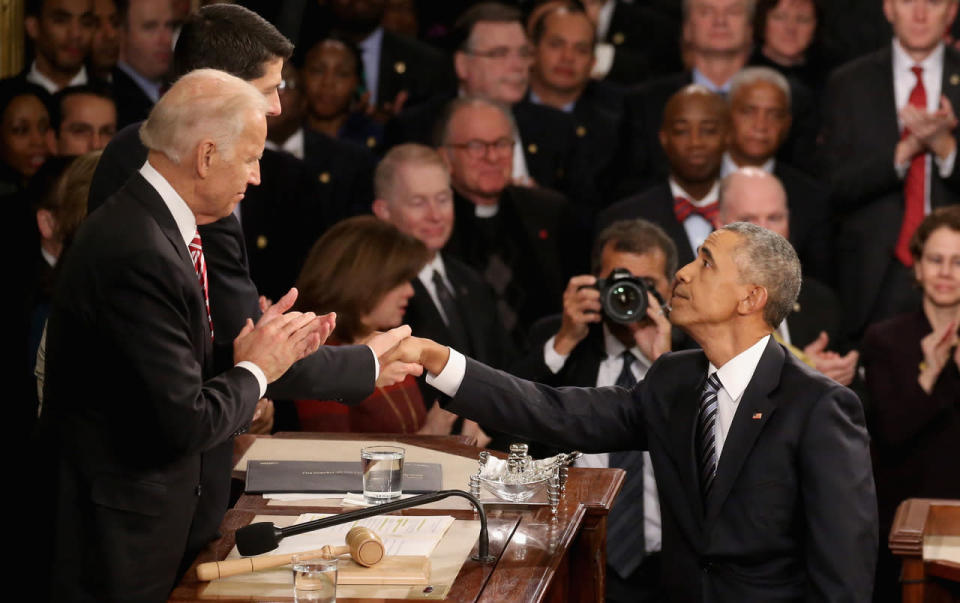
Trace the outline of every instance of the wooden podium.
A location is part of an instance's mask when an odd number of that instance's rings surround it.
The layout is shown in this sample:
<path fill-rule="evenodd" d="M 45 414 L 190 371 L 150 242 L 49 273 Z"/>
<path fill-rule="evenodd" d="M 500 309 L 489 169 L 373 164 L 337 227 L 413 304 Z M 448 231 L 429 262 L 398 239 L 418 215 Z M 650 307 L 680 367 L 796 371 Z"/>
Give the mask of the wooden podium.
<path fill-rule="evenodd" d="M 498 603 L 505 601 L 599 602 L 604 600 L 606 556 L 606 518 L 626 474 L 620 469 L 570 469 L 565 493 L 555 519 L 548 506 L 516 508 L 488 508 L 490 550 L 497 560 L 488 566 L 466 559 L 446 600 L 451 601 L 483 601 Z M 223 537 L 209 546 L 195 561 L 171 596 L 171 601 L 206 601 L 203 592 L 206 584 L 196 579 L 195 568 L 198 563 L 223 559 L 234 546 L 234 531 L 250 523 L 256 515 L 297 515 L 308 512 L 339 513 L 341 508 L 303 507 L 271 505 L 260 496 L 243 495 L 225 517 L 220 530 Z M 336 434 L 280 433 L 271 437 L 340 440 L 356 439 L 396 441 L 460 456 L 476 458 L 481 449 L 466 445 L 459 437 L 386 434 Z M 446 510 L 442 513 L 462 519 L 475 519 L 472 511 Z M 412 509 L 402 512 L 410 515 L 436 514 L 436 510 L 431 511 Z M 270 598 L 241 600 L 278 600 Z"/>
<path fill-rule="evenodd" d="M 960 500 L 920 499 L 907 499 L 898 507 L 889 537 L 890 551 L 902 560 L 902 602 L 907 603 L 935 603 L 960 602 L 960 564 L 945 560 L 925 560 L 923 553 L 925 537 L 948 536 L 960 537 Z"/>

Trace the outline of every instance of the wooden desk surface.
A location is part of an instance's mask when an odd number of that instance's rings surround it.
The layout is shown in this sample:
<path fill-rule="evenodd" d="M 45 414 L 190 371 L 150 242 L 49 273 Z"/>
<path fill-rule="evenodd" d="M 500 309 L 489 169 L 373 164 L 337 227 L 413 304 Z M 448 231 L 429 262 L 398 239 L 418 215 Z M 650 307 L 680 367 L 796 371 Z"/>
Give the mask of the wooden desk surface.
<path fill-rule="evenodd" d="M 606 516 L 623 482 L 625 473 L 619 469 L 570 469 L 566 492 L 555 517 L 547 506 L 523 508 L 487 507 L 491 553 L 497 557 L 493 565 L 486 565 L 467 559 L 447 599 L 451 601 L 486 601 L 492 603 L 510 601 L 603 601 L 605 575 Z M 225 517 L 221 529 L 223 537 L 209 546 L 198 558 L 171 596 L 173 601 L 200 601 L 205 583 L 197 581 L 194 568 L 199 563 L 224 558 L 233 547 L 235 530 L 246 525 L 257 515 L 297 515 L 308 512 L 341 512 L 341 508 L 303 507 L 269 505 L 261 496 L 243 495 Z M 397 434 L 362 434 L 363 439 L 394 440 L 453 454 L 475 458 L 479 451 L 458 437 L 401 435 Z M 342 434 L 279 433 L 272 437 L 312 439 L 356 439 L 359 434 Z M 256 437 L 251 436 L 240 441 L 234 460 L 239 458 Z M 443 511 L 461 519 L 473 519 L 476 515 L 470 511 Z M 411 515 L 436 514 L 437 510 L 411 509 L 402 513 Z"/>

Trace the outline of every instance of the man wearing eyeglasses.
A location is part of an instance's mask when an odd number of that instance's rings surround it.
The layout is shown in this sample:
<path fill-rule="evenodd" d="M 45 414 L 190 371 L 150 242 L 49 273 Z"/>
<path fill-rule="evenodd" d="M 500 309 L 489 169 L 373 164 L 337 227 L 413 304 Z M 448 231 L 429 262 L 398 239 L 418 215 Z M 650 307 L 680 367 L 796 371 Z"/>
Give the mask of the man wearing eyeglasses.
<path fill-rule="evenodd" d="M 453 100 L 444 114 L 441 124 L 441 154 L 449 167 L 454 197 L 455 229 L 444 250 L 463 259 L 481 274 L 494 292 L 503 325 L 521 350 L 524 346 L 527 328 L 539 318 L 559 311 L 559 301 L 567 277 L 579 272 L 587 252 L 581 249 L 585 238 L 576 234 L 568 202 L 560 195 L 547 189 L 511 186 L 511 170 L 514 160 L 515 136 L 510 113 L 502 105 L 486 99 L 466 97 Z"/>
<path fill-rule="evenodd" d="M 435 123 L 443 107 L 456 96 L 472 96 L 485 98 L 508 105 L 517 125 L 511 169 L 511 179 L 515 184 L 553 188 L 564 193 L 575 203 L 591 204 L 595 195 L 592 184 L 580 176 L 574 123 L 571 117 L 558 110 L 534 104 L 525 99 L 529 83 L 529 73 L 533 58 L 533 50 L 526 36 L 520 11 L 514 7 L 492 2 L 484 2 L 471 7 L 458 20 L 455 32 L 459 44 L 454 56 L 454 66 L 459 84 L 459 91 L 453 91 L 404 112 L 390 123 L 386 135 L 389 143 L 418 142 L 425 144 L 435 143 Z"/>

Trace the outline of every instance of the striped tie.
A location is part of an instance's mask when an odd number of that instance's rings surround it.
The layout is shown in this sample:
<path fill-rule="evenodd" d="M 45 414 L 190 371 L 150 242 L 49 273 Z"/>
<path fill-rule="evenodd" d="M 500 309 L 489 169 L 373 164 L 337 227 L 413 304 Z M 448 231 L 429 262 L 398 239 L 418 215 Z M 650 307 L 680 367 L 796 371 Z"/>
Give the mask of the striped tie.
<path fill-rule="evenodd" d="M 211 340 L 214 338 L 214 333 L 209 301 L 207 272 L 203 252 L 201 238 L 198 229 L 188 247 L 193 264 L 204 296 L 208 321 L 210 326 Z"/>
<path fill-rule="evenodd" d="M 718 406 L 718 391 L 723 388 L 715 371 L 707 380 L 700 398 L 700 403 L 697 428 L 698 440 L 698 466 L 700 473 L 701 492 L 705 502 L 715 479 L 717 467 L 717 457 L 715 435 L 715 429 Z"/>

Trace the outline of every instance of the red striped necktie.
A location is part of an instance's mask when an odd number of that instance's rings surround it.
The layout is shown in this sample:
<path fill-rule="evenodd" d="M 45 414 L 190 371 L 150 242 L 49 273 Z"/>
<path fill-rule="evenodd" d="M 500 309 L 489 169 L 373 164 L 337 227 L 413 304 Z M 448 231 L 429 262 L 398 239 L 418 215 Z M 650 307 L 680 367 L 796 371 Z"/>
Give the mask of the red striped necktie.
<path fill-rule="evenodd" d="M 214 339 L 214 333 L 209 301 L 207 272 L 204 258 L 201 239 L 198 229 L 189 245 L 189 252 L 203 292 L 208 320 L 210 327 L 211 339 Z"/>
<path fill-rule="evenodd" d="M 913 266 L 913 258 L 909 250 L 909 242 L 924 216 L 926 177 L 926 152 L 920 152 L 912 158 L 905 178 L 904 189 L 904 214 L 901 228 L 895 250 L 895 254 L 899 261 L 908 267 Z M 927 102 L 926 93 L 922 78 L 923 67 L 915 66 L 911 68 L 918 81 L 910 94 L 908 104 L 925 111 Z M 909 130 L 905 127 L 902 137 L 909 136 Z"/>

